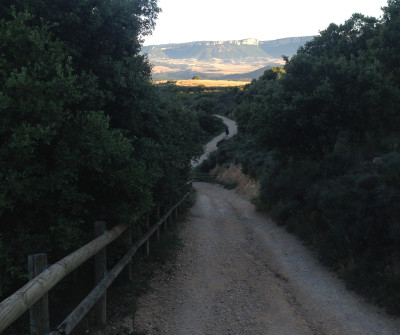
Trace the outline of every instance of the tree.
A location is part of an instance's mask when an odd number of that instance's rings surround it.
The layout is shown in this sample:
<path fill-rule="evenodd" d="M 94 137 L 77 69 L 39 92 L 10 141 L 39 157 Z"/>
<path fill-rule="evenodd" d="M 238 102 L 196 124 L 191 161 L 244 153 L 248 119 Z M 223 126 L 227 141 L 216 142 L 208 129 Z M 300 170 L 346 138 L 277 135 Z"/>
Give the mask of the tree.
<path fill-rule="evenodd" d="M 81 78 L 73 73 L 70 57 L 65 53 L 63 43 L 53 40 L 48 27 L 31 26 L 33 16 L 27 13 L 14 13 L 12 21 L 1 20 L 0 27 L 1 37 L 0 72 L 3 79 L 0 85 L 0 109 L 2 117 L 0 128 L 0 177 L 1 181 L 0 206 L 1 229 L 0 234 L 0 246 L 2 281 L 0 288 L 0 295 L 19 279 L 25 278 L 26 254 L 46 251 L 56 259 L 85 239 L 85 234 L 90 228 L 83 222 L 92 221 L 95 215 L 102 217 L 111 217 L 107 211 L 121 215 L 118 219 L 127 219 L 133 208 L 139 212 L 149 208 L 151 197 L 148 191 L 141 191 L 148 182 L 143 164 L 132 161 L 133 153 L 132 143 L 118 130 L 110 129 L 110 119 L 100 111 L 88 111 L 75 109 L 84 98 L 83 89 L 80 85 Z M 117 193 L 120 197 L 114 201 L 108 195 Z M 135 181 L 131 176 L 140 176 Z"/>
<path fill-rule="evenodd" d="M 377 36 L 376 19 L 355 14 L 343 25 L 331 24 L 320 36 L 309 42 L 285 64 L 285 73 L 280 80 L 274 80 L 273 72 L 264 74 L 249 92 L 252 100 L 251 113 L 240 113 L 240 107 L 236 113 L 249 125 L 245 129 L 253 134 L 258 143 L 272 147 L 276 147 L 290 155 L 310 156 L 317 161 L 333 150 L 340 134 L 346 133 L 354 143 L 370 141 L 385 129 L 393 133 L 395 129 L 384 120 L 391 120 L 392 125 L 398 124 L 398 118 L 393 115 L 397 99 L 397 90 L 391 75 L 384 75 L 385 69 L 374 57 L 370 46 Z M 264 87 L 269 89 L 260 90 L 263 80 L 271 78 Z M 247 103 L 244 108 L 249 108 Z"/>
<path fill-rule="evenodd" d="M 383 18 L 382 23 L 379 27 L 379 35 L 374 42 L 374 45 L 376 49 L 376 55 L 385 67 L 388 73 L 392 73 L 397 86 L 400 86 L 400 47 L 398 41 L 400 37 L 400 0 L 388 0 L 388 6 L 383 8 Z"/>
<path fill-rule="evenodd" d="M 72 66 L 77 73 L 85 73 L 86 78 L 90 78 L 90 97 L 82 101 L 84 109 L 101 109 L 110 116 L 113 127 L 128 129 L 132 136 L 137 135 L 139 121 L 151 106 L 152 91 L 150 81 L 150 66 L 145 56 L 140 54 L 141 43 L 143 36 L 149 34 L 153 28 L 159 11 L 156 0 L 118 0 L 114 1 L 98 0 L 56 0 L 51 2 L 31 0 L 18 0 L 13 3 L 17 11 L 28 10 L 33 16 L 31 24 L 40 25 L 42 20 L 48 23 L 53 36 L 64 43 L 67 54 L 72 56 Z M 3 17 L 8 18 L 7 11 L 3 9 Z"/>
<path fill-rule="evenodd" d="M 38 1 L 16 1 L 15 6 L 6 10 L 2 7 L 0 25 L 0 72 L 2 79 L 0 86 L 0 111 L 2 118 L 0 126 L 0 268 L 1 273 L 0 296 L 19 285 L 25 277 L 25 264 L 28 253 L 47 252 L 51 261 L 55 261 L 83 244 L 92 228 L 90 223 L 96 220 L 106 220 L 109 225 L 121 222 L 135 224 L 136 220 L 164 198 L 171 199 L 180 192 L 180 187 L 189 175 L 191 158 L 200 154 L 201 131 L 196 118 L 160 98 L 149 81 L 150 67 L 145 57 L 139 54 L 140 36 L 148 32 L 158 10 L 155 1 L 56 1 L 49 3 Z M 25 7 L 35 13 L 17 11 Z"/>
<path fill-rule="evenodd" d="M 285 72 L 279 79 L 271 72 L 267 72 L 244 91 L 241 103 L 235 111 L 240 131 L 245 132 L 246 143 L 253 151 L 240 161 L 244 165 L 263 157 L 260 193 L 261 205 L 279 222 L 288 226 L 289 230 L 295 232 L 318 249 L 322 259 L 340 273 L 352 287 L 385 304 L 391 312 L 399 314 L 399 257 L 398 253 L 399 237 L 399 211 L 396 200 L 399 193 L 399 149 L 400 105 L 399 26 L 400 0 L 389 0 L 382 21 L 356 14 L 342 25 L 332 24 L 318 36 L 301 48 L 290 60 L 286 59 Z"/>

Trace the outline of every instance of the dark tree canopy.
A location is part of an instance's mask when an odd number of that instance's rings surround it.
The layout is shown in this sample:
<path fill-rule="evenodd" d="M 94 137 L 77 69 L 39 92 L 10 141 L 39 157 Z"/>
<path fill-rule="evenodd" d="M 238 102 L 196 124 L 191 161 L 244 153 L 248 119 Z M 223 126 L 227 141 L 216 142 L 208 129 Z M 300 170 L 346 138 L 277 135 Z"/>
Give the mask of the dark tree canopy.
<path fill-rule="evenodd" d="M 400 134 L 400 0 L 389 0 L 381 19 L 355 14 L 342 25 L 332 24 L 311 41 L 305 44 L 282 68 L 268 70 L 238 97 L 239 104 L 234 113 L 250 152 L 242 160 L 244 171 L 257 171 L 261 181 L 260 202 L 278 221 L 297 233 L 318 249 L 323 260 L 338 271 L 355 288 L 385 304 L 391 312 L 398 313 L 400 309 L 400 279 L 398 270 L 400 263 L 400 228 L 398 198 L 400 191 Z"/>
<path fill-rule="evenodd" d="M 172 199 L 189 176 L 191 158 L 200 154 L 203 133 L 195 116 L 173 104 L 161 99 L 151 82 L 151 66 L 140 50 L 143 36 L 152 32 L 159 10 L 156 0 L 63 0 L 45 1 L 29 0 L 5 1 L 0 6 L 0 116 L 0 273 L 0 297 L 18 287 L 26 277 L 26 259 L 28 254 L 46 252 L 53 262 L 80 246 L 91 237 L 92 221 L 105 219 L 109 225 L 121 222 L 129 223 L 136 227 L 139 219 L 159 202 Z"/>

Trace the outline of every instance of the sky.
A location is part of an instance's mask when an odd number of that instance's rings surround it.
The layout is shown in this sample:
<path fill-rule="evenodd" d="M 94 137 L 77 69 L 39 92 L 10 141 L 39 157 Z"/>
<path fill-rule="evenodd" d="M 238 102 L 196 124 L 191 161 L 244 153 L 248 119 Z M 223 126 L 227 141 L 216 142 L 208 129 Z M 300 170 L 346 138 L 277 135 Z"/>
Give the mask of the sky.
<path fill-rule="evenodd" d="M 158 0 L 158 5 L 162 10 L 156 22 L 156 27 L 152 35 L 145 38 L 144 45 L 152 45 L 172 43 L 180 43 L 196 41 L 214 41 L 237 40 L 252 38 L 264 41 L 288 37 L 307 36 L 316 35 L 321 31 L 326 29 L 330 23 L 342 24 L 355 12 L 378 18 L 382 15 L 381 7 L 387 6 L 387 0 L 247 0 Z"/>

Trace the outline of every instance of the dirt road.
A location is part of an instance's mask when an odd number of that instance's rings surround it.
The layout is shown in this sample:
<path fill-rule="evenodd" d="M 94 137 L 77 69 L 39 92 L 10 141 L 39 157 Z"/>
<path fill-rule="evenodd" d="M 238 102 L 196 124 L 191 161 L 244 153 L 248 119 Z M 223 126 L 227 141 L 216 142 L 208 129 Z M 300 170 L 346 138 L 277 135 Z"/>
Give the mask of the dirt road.
<path fill-rule="evenodd" d="M 225 132 L 222 133 L 206 144 L 204 148 L 204 153 L 198 160 L 194 161 L 192 161 L 192 166 L 195 167 L 197 166 L 206 159 L 210 153 L 217 150 L 217 143 L 223 139 L 228 139 L 236 135 L 237 133 L 237 126 L 236 122 L 223 116 L 218 115 L 214 115 L 217 117 L 221 119 L 228 128 L 229 130 L 229 135 L 226 135 Z"/>
<path fill-rule="evenodd" d="M 139 334 L 225 334 L 320 335 L 391 335 L 400 334 L 400 319 L 392 319 L 346 290 L 343 284 L 318 264 L 307 249 L 295 238 L 255 211 L 251 203 L 234 192 L 213 184 L 195 183 L 197 201 L 181 231 L 181 236 L 184 246 L 176 260 L 157 273 L 151 283 L 151 290 L 139 300 L 134 327 Z"/>

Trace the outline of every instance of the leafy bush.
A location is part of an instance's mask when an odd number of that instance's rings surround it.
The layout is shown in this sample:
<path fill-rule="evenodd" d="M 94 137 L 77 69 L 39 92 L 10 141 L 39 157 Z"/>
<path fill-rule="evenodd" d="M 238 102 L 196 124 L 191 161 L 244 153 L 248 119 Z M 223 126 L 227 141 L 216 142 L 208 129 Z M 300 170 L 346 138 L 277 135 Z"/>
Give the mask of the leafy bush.
<path fill-rule="evenodd" d="M 338 271 L 351 287 L 385 305 L 389 311 L 399 314 L 400 308 L 400 278 L 399 227 L 400 167 L 398 130 L 400 126 L 399 100 L 400 85 L 397 67 L 399 60 L 399 21 L 400 1 L 389 0 L 381 21 L 356 13 L 342 25 L 332 24 L 318 36 L 301 48 L 283 67 L 268 71 L 237 95 L 234 115 L 239 124 L 240 136 L 236 150 L 230 150 L 230 157 L 240 163 L 246 173 L 259 177 L 261 186 L 258 207 L 269 211 L 278 222 L 297 234 L 319 251 L 322 261 Z"/>
<path fill-rule="evenodd" d="M 156 203 L 166 203 L 181 191 L 181 185 L 189 178 L 191 157 L 200 155 L 204 134 L 195 115 L 177 106 L 156 91 L 150 81 L 150 66 L 144 56 L 140 55 L 140 37 L 150 31 L 159 10 L 154 1 L 141 1 L 139 7 L 135 1 L 125 0 L 114 2 L 102 2 L 93 7 L 82 1 L 71 2 L 13 1 L 13 7 L 0 6 L 0 72 L 2 80 L 0 84 L 0 196 L 0 296 L 4 297 L 26 282 L 26 260 L 30 253 L 47 253 L 51 264 L 92 239 L 92 221 L 105 220 L 109 227 L 120 222 L 140 226 L 139 218 L 152 209 Z M 65 16 L 65 10 L 72 15 Z"/>
<path fill-rule="evenodd" d="M 204 112 L 199 112 L 198 114 L 199 124 L 202 129 L 203 130 L 209 135 L 216 135 L 222 132 L 225 127 L 223 121 L 219 118 L 213 115 L 208 114 Z"/>

